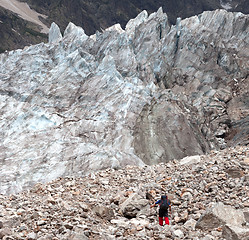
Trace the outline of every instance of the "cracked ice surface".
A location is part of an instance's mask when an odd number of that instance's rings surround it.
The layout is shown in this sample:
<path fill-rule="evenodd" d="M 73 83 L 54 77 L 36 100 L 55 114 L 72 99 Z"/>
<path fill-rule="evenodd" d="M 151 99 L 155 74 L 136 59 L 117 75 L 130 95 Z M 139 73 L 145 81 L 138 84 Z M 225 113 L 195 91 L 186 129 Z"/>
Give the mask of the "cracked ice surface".
<path fill-rule="evenodd" d="M 228 86 L 221 85 L 221 89 L 217 89 L 218 84 L 212 85 L 218 75 L 218 80 L 232 81 L 234 77 L 242 81 L 248 70 L 247 64 L 248 28 L 246 15 L 218 10 L 178 21 L 176 26 L 169 27 L 166 14 L 160 9 L 155 13 L 148 15 L 145 11 L 129 22 L 125 30 L 116 25 L 101 33 L 97 32 L 94 36 L 87 36 L 82 29 L 70 23 L 62 37 L 56 24 L 52 24 L 49 33 L 49 43 L 44 43 L 5 53 L 0 55 L 0 107 L 1 111 L 0 124 L 0 193 L 18 192 L 38 182 L 46 182 L 61 176 L 81 176 L 90 172 L 106 168 L 119 168 L 129 164 L 136 165 L 143 165 L 145 161 L 151 164 L 191 155 L 199 155 L 204 153 L 217 143 L 211 133 L 221 135 L 225 132 L 224 119 L 227 120 L 226 98 L 232 95 Z M 215 122 L 211 124 L 203 118 L 204 110 L 213 111 Z M 199 124 L 193 125 L 191 121 L 197 119 Z M 242 49 L 234 53 L 233 48 Z M 244 105 L 240 105 L 243 113 Z M 237 112 L 231 107 L 231 111 Z"/>
<path fill-rule="evenodd" d="M 135 155 L 131 145 L 132 139 L 130 130 L 134 124 L 136 113 L 145 104 L 150 101 L 153 88 L 147 88 L 138 77 L 124 77 L 117 71 L 114 59 L 108 55 L 101 59 L 88 52 L 84 45 L 95 43 L 85 34 L 83 30 L 70 23 L 65 32 L 63 40 L 48 44 L 43 43 L 20 50 L 10 52 L 1 56 L 1 101 L 0 105 L 2 112 L 0 124 L 2 138 L 1 147 L 4 151 L 4 160 L 1 164 L 1 193 L 20 191 L 24 187 L 39 181 L 48 181 L 60 176 L 74 174 L 82 175 L 93 170 L 109 167 L 119 167 L 127 163 L 143 165 L 142 161 Z M 123 52 L 124 59 L 127 53 Z"/>

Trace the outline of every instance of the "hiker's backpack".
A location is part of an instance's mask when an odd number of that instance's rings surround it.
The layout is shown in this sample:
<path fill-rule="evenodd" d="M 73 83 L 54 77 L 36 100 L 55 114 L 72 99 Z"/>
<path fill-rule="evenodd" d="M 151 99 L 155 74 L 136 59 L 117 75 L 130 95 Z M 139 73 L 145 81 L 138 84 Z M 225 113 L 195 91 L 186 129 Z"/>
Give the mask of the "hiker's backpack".
<path fill-rule="evenodd" d="M 161 199 L 160 209 L 164 210 L 168 210 L 169 206 L 170 205 L 168 200 L 166 198 L 162 200 Z"/>

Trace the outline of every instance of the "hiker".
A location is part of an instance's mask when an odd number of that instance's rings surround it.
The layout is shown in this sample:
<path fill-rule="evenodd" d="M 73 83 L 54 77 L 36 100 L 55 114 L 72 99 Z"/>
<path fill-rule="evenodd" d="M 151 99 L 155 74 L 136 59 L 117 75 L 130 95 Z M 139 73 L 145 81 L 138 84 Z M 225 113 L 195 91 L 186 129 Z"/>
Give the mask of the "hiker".
<path fill-rule="evenodd" d="M 171 204 L 169 200 L 168 199 L 167 195 L 163 195 L 160 200 L 156 201 L 156 203 L 152 205 L 151 204 L 151 208 L 156 206 L 158 203 L 160 207 L 159 210 L 159 225 L 163 226 L 163 216 L 165 220 L 165 224 L 168 225 L 169 225 L 169 221 L 168 210 L 168 208 L 171 214 Z"/>

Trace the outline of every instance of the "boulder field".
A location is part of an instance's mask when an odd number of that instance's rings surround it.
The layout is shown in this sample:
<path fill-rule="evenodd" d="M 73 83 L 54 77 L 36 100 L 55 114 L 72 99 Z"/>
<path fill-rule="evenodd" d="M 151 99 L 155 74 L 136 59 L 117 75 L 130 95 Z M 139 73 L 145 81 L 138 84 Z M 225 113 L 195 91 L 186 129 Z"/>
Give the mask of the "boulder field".
<path fill-rule="evenodd" d="M 92 173 L 82 178 L 74 177 L 59 178 L 46 184 L 37 184 L 29 190 L 18 194 L 13 194 L 8 196 L 0 195 L 0 239 L 17 240 L 25 239 L 32 240 L 71 240 L 104 239 L 108 240 L 121 239 L 125 240 L 136 239 L 145 240 L 174 239 L 213 240 L 217 239 L 238 240 L 248 240 L 249 233 L 249 147 L 238 147 L 217 151 L 213 151 L 207 155 L 198 155 L 185 158 L 179 161 L 173 161 L 167 164 L 163 163 L 152 166 L 127 166 L 121 170 L 107 169 Z M 172 212 L 170 216 L 170 225 L 159 227 L 156 207 L 150 209 L 150 205 L 160 198 L 161 194 L 167 193 L 172 205 Z"/>

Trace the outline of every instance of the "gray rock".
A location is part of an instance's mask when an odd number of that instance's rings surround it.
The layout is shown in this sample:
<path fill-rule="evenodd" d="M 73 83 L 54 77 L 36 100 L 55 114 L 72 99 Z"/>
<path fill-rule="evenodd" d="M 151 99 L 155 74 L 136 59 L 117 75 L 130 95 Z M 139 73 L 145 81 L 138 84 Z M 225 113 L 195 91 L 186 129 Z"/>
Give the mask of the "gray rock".
<path fill-rule="evenodd" d="M 40 221 L 37 221 L 37 225 L 40 226 L 46 225 L 46 221 L 42 220 L 38 220 Z"/>
<path fill-rule="evenodd" d="M 4 235 L 3 240 L 15 240 L 15 237 L 13 236 L 5 236 Z"/>
<path fill-rule="evenodd" d="M 115 237 L 119 237 L 123 236 L 123 233 L 119 231 L 117 231 L 115 235 L 117 236 Z"/>
<path fill-rule="evenodd" d="M 27 236 L 27 240 L 33 240 L 37 239 L 37 234 L 33 232 L 29 233 Z"/>
<path fill-rule="evenodd" d="M 221 238 L 222 236 L 222 232 L 216 230 L 212 230 L 214 231 L 211 231 L 212 236 L 216 237 L 217 238 Z"/>
<path fill-rule="evenodd" d="M 249 223 L 249 211 L 244 211 L 244 217 L 246 222 Z"/>
<path fill-rule="evenodd" d="M 79 203 L 80 206 L 84 212 L 88 212 L 90 210 L 89 205 L 88 205 L 84 203 Z"/>
<path fill-rule="evenodd" d="M 120 210 L 123 215 L 128 218 L 133 218 L 137 216 L 138 212 L 142 210 L 142 209 L 148 205 L 148 200 L 142 198 L 136 193 L 134 193 L 126 200 L 120 205 Z"/>
<path fill-rule="evenodd" d="M 2 239 L 6 236 L 11 236 L 12 234 L 11 229 L 6 227 L 1 229 L 0 230 L 0 239 Z"/>
<path fill-rule="evenodd" d="M 180 163 L 181 165 L 185 165 L 198 164 L 201 160 L 201 159 L 199 155 L 195 156 L 190 156 L 186 157 L 181 160 L 180 159 Z"/>
<path fill-rule="evenodd" d="M 245 223 L 245 219 L 242 211 L 241 210 L 237 210 L 232 207 L 228 205 L 224 205 L 222 202 L 216 204 L 211 208 L 207 209 L 207 210 L 200 218 L 197 222 L 196 224 L 196 228 L 201 229 L 207 230 L 211 230 L 220 226 L 224 226 L 225 224 L 229 224 L 237 226 L 240 226 Z"/>
<path fill-rule="evenodd" d="M 52 240 L 54 236 L 55 235 L 49 234 L 45 234 L 45 235 L 38 238 L 36 239 L 39 240 Z"/>
<path fill-rule="evenodd" d="M 184 227 L 188 229 L 195 230 L 195 226 L 197 221 L 193 219 L 190 219 L 184 223 Z"/>
<path fill-rule="evenodd" d="M 226 225 L 223 227 L 222 236 L 223 238 L 227 240 L 248 240 L 249 236 L 249 228 L 245 228 L 237 226 L 230 225 Z"/>
<path fill-rule="evenodd" d="M 95 206 L 93 209 L 93 211 L 96 215 L 109 221 L 114 217 L 114 212 L 112 208 L 101 205 L 97 205 L 99 206 Z"/>
<path fill-rule="evenodd" d="M 179 229 L 173 231 L 173 236 L 177 238 L 182 239 L 184 238 L 184 233 Z"/>
<path fill-rule="evenodd" d="M 225 172 L 227 172 L 230 177 L 235 178 L 239 178 L 243 176 L 244 174 L 243 170 L 241 168 L 234 166 L 232 167 L 231 167 L 225 170 Z"/>
<path fill-rule="evenodd" d="M 75 227 L 73 225 L 69 223 L 65 223 L 64 225 L 65 229 L 67 229 L 71 230 Z"/>
<path fill-rule="evenodd" d="M 113 219 L 112 218 L 111 223 L 116 225 L 117 227 L 122 228 L 129 228 L 130 222 L 126 220 L 128 219 L 126 218 L 121 218 L 117 219 Z"/>
<path fill-rule="evenodd" d="M 201 238 L 201 240 L 213 240 L 214 238 L 214 237 L 210 235 L 206 235 L 205 237 Z"/>
<path fill-rule="evenodd" d="M 27 226 L 23 225 L 19 227 L 18 231 L 20 232 L 26 230 L 27 230 Z"/>

